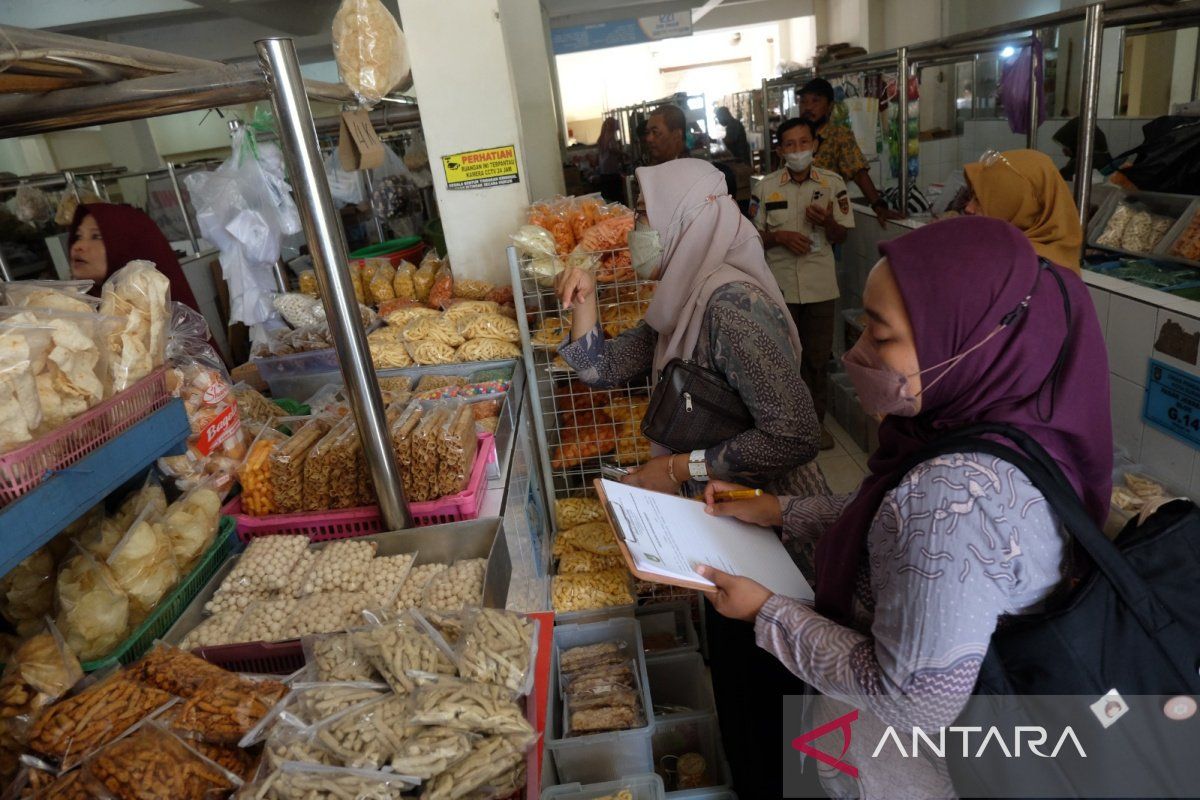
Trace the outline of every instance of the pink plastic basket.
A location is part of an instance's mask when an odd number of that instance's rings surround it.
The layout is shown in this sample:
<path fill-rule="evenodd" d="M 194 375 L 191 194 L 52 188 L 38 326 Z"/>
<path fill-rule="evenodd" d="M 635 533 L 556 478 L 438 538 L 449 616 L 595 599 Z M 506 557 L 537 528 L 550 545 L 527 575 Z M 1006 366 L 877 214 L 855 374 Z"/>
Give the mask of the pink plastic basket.
<path fill-rule="evenodd" d="M 38 486 L 49 472 L 69 466 L 122 433 L 150 413 L 166 405 L 170 398 L 165 381 L 165 368 L 160 367 L 131 387 L 104 401 L 65 425 L 19 448 L 0 456 L 0 506 L 10 503 Z"/>
<path fill-rule="evenodd" d="M 260 516 L 253 516 L 242 513 L 241 500 L 239 496 L 222 511 L 237 519 L 237 535 L 244 543 L 257 536 L 288 534 L 306 535 L 313 542 L 350 538 L 378 533 L 384 530 L 384 523 L 378 505 L 330 511 Z M 487 432 L 478 434 L 478 452 L 467 487 L 463 492 L 434 501 L 410 503 L 408 507 L 416 527 L 474 519 L 478 516 L 482 504 L 488 464 L 496 460 L 494 436 Z"/>

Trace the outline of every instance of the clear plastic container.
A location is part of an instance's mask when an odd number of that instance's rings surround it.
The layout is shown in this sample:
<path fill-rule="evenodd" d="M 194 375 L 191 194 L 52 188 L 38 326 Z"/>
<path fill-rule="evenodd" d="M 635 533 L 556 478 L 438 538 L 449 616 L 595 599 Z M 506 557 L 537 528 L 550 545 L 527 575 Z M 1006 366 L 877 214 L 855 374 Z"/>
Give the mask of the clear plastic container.
<path fill-rule="evenodd" d="M 652 739 L 652 755 L 659 775 L 663 777 L 666 788 L 675 790 L 677 780 L 675 759 L 686 754 L 698 753 L 704 760 L 703 778 L 700 783 L 669 792 L 668 797 L 677 797 L 677 791 L 716 788 L 726 788 L 732 786 L 732 779 L 723 748 L 716 716 L 712 713 L 687 715 L 668 720 L 655 721 Z"/>
<path fill-rule="evenodd" d="M 654 718 L 656 723 L 679 716 L 697 713 L 714 713 L 715 703 L 711 679 L 699 652 L 684 652 L 666 655 L 647 657 L 646 664 L 650 694 L 654 707 Z"/>
<path fill-rule="evenodd" d="M 541 795 L 541 800 L 596 800 L 600 798 L 611 797 L 623 790 L 632 791 L 632 800 L 660 800 L 665 797 L 665 789 L 661 778 L 655 774 L 634 775 L 621 779 L 603 783 L 584 785 L 577 783 L 567 784 L 545 788 Z"/>
<path fill-rule="evenodd" d="M 699 640 L 692 618 L 692 604 L 688 602 L 660 603 L 639 607 L 635 613 L 641 628 L 646 657 L 653 658 L 665 655 L 699 650 Z"/>
<path fill-rule="evenodd" d="M 546 739 L 560 781 L 584 784 L 619 780 L 625 775 L 654 772 L 651 749 L 652 724 L 651 703 L 639 624 L 633 618 L 616 618 L 589 624 L 556 626 L 554 630 L 554 646 Z M 558 668 L 560 653 L 574 647 L 609 641 L 622 642 L 629 657 L 635 661 L 640 692 L 647 723 L 639 728 L 563 738 L 563 715 Z"/>

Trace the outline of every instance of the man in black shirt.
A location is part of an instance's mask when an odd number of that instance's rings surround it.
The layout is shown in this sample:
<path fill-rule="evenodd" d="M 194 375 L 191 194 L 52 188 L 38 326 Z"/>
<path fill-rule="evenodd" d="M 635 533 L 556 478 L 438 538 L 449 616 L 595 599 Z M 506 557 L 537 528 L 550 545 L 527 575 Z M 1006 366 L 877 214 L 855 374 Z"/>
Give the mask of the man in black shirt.
<path fill-rule="evenodd" d="M 751 157 L 749 145 L 744 126 L 740 121 L 735 118 L 727 107 L 721 106 L 715 112 L 716 121 L 725 129 L 724 145 L 731 155 L 738 161 L 745 164 L 750 164 Z"/>

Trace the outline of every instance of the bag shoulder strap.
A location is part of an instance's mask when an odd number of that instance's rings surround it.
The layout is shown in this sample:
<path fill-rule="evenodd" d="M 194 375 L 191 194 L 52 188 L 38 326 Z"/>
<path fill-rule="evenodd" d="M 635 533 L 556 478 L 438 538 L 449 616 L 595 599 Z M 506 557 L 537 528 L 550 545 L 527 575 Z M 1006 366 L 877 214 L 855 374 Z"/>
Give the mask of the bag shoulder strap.
<path fill-rule="evenodd" d="M 1173 619 L 1117 547 L 1105 537 L 1087 513 L 1074 489 L 1054 460 L 1035 439 L 1008 425 L 982 424 L 953 431 L 926 446 L 906 463 L 895 483 L 919 464 L 942 455 L 978 452 L 998 457 L 1019 469 L 1043 495 L 1068 533 L 1089 555 L 1097 568 L 1111 584 L 1147 632 L 1156 632 L 1172 623 Z M 1001 436 L 1019 446 L 1018 450 L 991 439 L 983 439 L 984 435 Z"/>

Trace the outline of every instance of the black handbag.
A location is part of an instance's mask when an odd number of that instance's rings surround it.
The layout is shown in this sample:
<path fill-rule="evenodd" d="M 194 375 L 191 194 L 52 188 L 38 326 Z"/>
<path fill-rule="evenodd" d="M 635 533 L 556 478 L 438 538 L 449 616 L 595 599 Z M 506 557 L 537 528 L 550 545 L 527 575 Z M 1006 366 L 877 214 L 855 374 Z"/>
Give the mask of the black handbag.
<path fill-rule="evenodd" d="M 731 438 L 753 427 L 754 419 L 737 392 L 719 373 L 676 357 L 665 365 L 653 392 L 640 429 L 647 439 L 676 453 L 705 449 Z"/>
<path fill-rule="evenodd" d="M 1190 501 L 1169 502 L 1139 526 L 1135 519 L 1112 542 L 1098 529 L 1054 459 L 1032 438 L 1010 426 L 983 424 L 951 432 L 913 459 L 912 465 L 941 454 L 979 452 L 1002 458 L 1022 471 L 1046 498 L 1088 569 L 1050 597 L 1042 612 L 1002 619 L 989 644 L 970 700 L 953 725 L 1013 732 L 1018 725 L 1049 729 L 1051 750 L 1067 726 L 1080 744 L 1068 743 L 1055 758 L 1009 758 L 993 746 L 981 757 L 952 746 L 945 755 L 958 794 L 963 797 L 1192 796 L 1200 784 L 1200 760 L 1196 760 L 1195 740 L 1200 714 L 1183 723 L 1171 709 L 1189 709 L 1189 696 L 1200 692 L 1200 510 Z M 1096 706 L 1121 715 L 1106 728 Z M 982 435 L 1001 436 L 1016 444 L 1021 452 L 986 438 Z"/>

